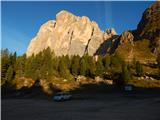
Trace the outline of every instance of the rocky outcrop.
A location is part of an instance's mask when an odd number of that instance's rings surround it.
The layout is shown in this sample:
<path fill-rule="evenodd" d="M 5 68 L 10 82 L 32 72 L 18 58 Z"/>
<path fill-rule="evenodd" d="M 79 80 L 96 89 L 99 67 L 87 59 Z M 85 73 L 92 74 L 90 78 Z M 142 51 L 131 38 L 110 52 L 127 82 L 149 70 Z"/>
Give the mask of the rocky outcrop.
<path fill-rule="evenodd" d="M 16 89 L 26 88 L 30 88 L 34 85 L 35 81 L 34 80 L 30 78 L 20 77 L 21 78 L 17 78 L 15 81 L 16 85 Z"/>
<path fill-rule="evenodd" d="M 42 25 L 37 35 L 32 39 L 26 52 L 27 56 L 31 56 L 32 54 L 36 54 L 48 47 L 55 51 L 55 55 L 59 56 L 64 55 L 77 55 L 77 54 L 81 56 L 87 53 L 90 55 L 94 55 L 100 46 L 105 40 L 110 38 L 111 37 L 116 34 L 115 29 L 107 30 L 105 33 L 100 30 L 97 23 L 93 21 L 90 21 L 89 17 L 83 16 L 81 17 L 73 15 L 73 14 L 63 10 L 56 15 L 56 20 L 51 20 Z"/>
<path fill-rule="evenodd" d="M 126 31 L 124 32 L 123 32 L 121 36 L 120 35 L 119 40 L 120 44 L 126 43 L 129 42 L 132 44 L 133 44 L 134 37 L 132 33 L 130 31 Z"/>
<path fill-rule="evenodd" d="M 117 34 L 114 28 L 110 28 L 112 29 L 107 29 L 105 33 L 104 32 L 105 36 L 104 34 L 105 39 L 104 37 L 105 41 L 106 40 L 112 37 L 117 35 Z"/>

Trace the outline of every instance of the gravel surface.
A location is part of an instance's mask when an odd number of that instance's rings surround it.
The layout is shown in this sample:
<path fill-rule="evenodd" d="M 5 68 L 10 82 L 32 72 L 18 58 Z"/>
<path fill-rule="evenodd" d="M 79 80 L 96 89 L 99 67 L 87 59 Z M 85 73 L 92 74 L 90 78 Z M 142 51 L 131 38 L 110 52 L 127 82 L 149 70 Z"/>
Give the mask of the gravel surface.
<path fill-rule="evenodd" d="M 50 99 L 51 100 L 45 99 L 36 99 L 30 98 L 24 99 L 2 99 L 1 104 L 2 110 L 1 114 L 2 116 L 2 120 L 160 120 L 160 96 L 153 97 L 153 96 L 148 95 L 144 97 L 145 96 L 130 96 L 126 96 L 119 94 L 111 94 L 107 95 L 101 95 L 93 97 L 88 98 L 86 99 L 82 97 L 78 97 L 72 100 L 63 102 L 55 102 Z"/>

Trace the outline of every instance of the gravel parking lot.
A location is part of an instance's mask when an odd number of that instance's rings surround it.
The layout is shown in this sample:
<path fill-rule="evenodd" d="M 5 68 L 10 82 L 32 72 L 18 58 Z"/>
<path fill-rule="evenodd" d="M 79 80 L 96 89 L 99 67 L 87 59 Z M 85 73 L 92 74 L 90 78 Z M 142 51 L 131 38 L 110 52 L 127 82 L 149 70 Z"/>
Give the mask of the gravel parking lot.
<path fill-rule="evenodd" d="M 86 98 L 81 99 L 81 97 L 69 101 L 61 102 L 55 102 L 50 99 L 51 100 L 45 99 L 30 99 L 32 98 L 26 99 L 2 99 L 2 110 L 1 114 L 2 116 L 2 120 L 57 120 L 110 120 L 160 120 L 160 96 L 152 97 L 151 98 L 149 94 L 147 97 L 134 97 L 136 96 L 129 97 L 119 94 L 111 94 L 107 95 L 100 95 L 90 99 L 84 99 Z"/>

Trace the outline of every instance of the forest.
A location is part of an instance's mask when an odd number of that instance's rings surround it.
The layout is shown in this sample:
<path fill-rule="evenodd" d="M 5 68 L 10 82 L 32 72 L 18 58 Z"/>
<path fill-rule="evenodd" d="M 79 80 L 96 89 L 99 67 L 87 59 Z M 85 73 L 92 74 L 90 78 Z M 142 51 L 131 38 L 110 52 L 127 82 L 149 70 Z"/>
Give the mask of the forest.
<path fill-rule="evenodd" d="M 26 54 L 20 55 L 22 56 L 17 56 L 16 52 L 12 53 L 7 49 L 5 49 L 1 50 L 1 83 L 2 89 L 8 87 L 6 88 L 19 89 L 15 87 L 17 86 L 16 85 L 21 83 L 17 80 L 21 78 L 26 79 L 30 79 L 34 81 L 45 80 L 45 81 L 49 81 L 55 78 L 61 78 L 66 79 L 71 82 L 76 80 L 77 76 L 85 76 L 85 77 L 94 79 L 97 75 L 98 76 L 105 80 L 105 79 L 109 79 L 113 80 L 114 84 L 117 85 L 124 85 L 130 83 L 139 77 L 145 76 L 144 67 L 144 65 L 139 62 L 135 58 L 130 62 L 125 61 L 120 55 L 116 54 L 112 55 L 98 56 L 90 56 L 87 54 L 81 57 L 77 55 L 71 56 L 65 55 L 67 56 L 55 56 L 54 52 L 53 50 L 52 52 L 50 48 L 48 48 L 35 55 L 29 56 L 31 57 L 26 57 Z M 154 66 L 156 67 L 160 70 L 160 56 L 157 56 L 157 64 Z"/>

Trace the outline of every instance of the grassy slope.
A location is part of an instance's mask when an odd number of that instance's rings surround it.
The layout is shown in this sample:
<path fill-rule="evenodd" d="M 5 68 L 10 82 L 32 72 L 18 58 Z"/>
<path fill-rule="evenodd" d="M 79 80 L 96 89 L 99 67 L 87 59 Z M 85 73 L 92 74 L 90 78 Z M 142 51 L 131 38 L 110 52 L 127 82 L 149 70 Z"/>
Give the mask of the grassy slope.
<path fill-rule="evenodd" d="M 145 40 L 145 39 L 143 40 L 135 41 L 133 45 L 128 42 L 129 43 L 125 43 L 121 45 L 120 44 L 116 51 L 119 55 L 126 59 L 126 61 L 132 61 L 135 57 L 135 59 L 140 61 L 143 62 L 155 62 L 156 58 L 156 57 L 151 51 L 149 47 L 149 40 Z"/>

